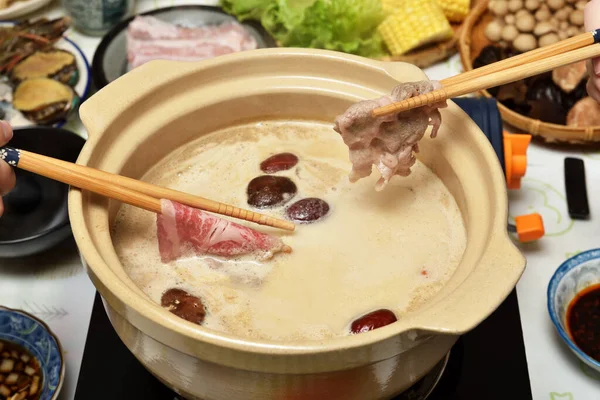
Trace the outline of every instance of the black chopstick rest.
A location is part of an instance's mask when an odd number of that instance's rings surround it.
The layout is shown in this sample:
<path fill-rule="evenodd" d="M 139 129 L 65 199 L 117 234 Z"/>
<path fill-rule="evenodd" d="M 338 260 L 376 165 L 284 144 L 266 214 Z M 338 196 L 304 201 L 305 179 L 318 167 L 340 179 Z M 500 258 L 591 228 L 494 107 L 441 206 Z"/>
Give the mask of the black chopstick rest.
<path fill-rule="evenodd" d="M 569 214 L 572 219 L 588 219 L 590 214 L 587 192 L 586 181 L 585 168 L 583 160 L 578 158 L 568 157 L 564 161 L 564 169 L 565 185 L 568 209 Z"/>

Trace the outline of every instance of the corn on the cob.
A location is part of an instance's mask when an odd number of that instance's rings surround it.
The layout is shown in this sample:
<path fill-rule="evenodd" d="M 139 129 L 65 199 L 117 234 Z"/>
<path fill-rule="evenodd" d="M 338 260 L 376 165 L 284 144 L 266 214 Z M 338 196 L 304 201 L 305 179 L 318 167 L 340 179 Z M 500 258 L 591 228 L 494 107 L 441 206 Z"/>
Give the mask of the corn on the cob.
<path fill-rule="evenodd" d="M 453 30 L 441 9 L 435 0 L 401 0 L 401 5 L 378 26 L 377 30 L 386 44 L 392 55 L 401 55 L 411 50 L 427 43 L 446 40 L 450 39 L 453 35 Z"/>
<path fill-rule="evenodd" d="M 451 22 L 462 22 L 466 17 L 470 10 L 470 0 L 436 0 L 438 4 L 444 13 L 447 19 Z"/>
<path fill-rule="evenodd" d="M 387 15 L 393 14 L 397 9 L 402 7 L 404 0 L 381 0 L 381 4 L 382 6 L 383 12 Z"/>

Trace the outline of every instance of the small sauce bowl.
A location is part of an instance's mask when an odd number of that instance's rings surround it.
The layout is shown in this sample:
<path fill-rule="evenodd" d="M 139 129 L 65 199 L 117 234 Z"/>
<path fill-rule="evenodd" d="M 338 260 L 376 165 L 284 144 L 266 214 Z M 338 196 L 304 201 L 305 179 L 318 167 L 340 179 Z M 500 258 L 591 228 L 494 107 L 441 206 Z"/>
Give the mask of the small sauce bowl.
<path fill-rule="evenodd" d="M 41 394 L 38 400 L 55 400 L 58 396 L 64 380 L 65 368 L 61 345 L 58 339 L 45 323 L 33 316 L 21 310 L 16 310 L 0 306 L 0 341 L 16 345 L 23 348 L 38 361 L 42 372 L 41 387 Z"/>
<path fill-rule="evenodd" d="M 574 299 L 580 298 L 580 294 L 585 293 L 587 289 L 600 284 L 600 249 L 593 249 L 579 254 L 565 261 L 555 272 L 549 283 L 547 293 L 547 305 L 550 317 L 560 336 L 577 357 L 587 365 L 600 373 L 600 362 L 584 352 L 576 343 L 568 325 L 569 309 Z M 600 337 L 600 332 L 595 332 L 595 336 Z"/>

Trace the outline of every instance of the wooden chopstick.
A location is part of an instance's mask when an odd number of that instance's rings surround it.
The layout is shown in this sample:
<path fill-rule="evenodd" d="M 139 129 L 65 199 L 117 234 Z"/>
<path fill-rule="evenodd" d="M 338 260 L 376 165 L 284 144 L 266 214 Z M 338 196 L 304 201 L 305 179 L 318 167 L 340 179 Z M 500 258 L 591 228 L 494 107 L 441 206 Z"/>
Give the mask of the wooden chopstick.
<path fill-rule="evenodd" d="M 527 63 L 561 54 L 600 42 L 600 29 L 590 32 L 586 32 L 565 40 L 560 41 L 554 44 L 523 53 L 518 55 L 468 71 L 440 81 L 443 87 L 464 82 L 470 79 L 506 69 L 516 67 Z"/>
<path fill-rule="evenodd" d="M 595 43 L 563 53 L 556 54 L 552 51 L 539 52 L 533 56 L 529 55 L 525 57 L 529 52 L 515 57 L 522 57 L 520 62 L 511 61 L 512 67 L 494 66 L 512 59 L 513 57 L 445 80 L 442 84 L 442 88 L 437 90 L 372 110 L 372 116 L 377 117 L 401 112 L 446 100 L 452 97 L 456 97 L 509 83 L 550 71 L 559 67 L 600 56 L 600 33 L 593 33 Z M 479 71 L 475 73 L 473 72 L 487 67 L 488 73 Z M 465 78 L 460 75 L 471 74 Z M 523 59 L 528 62 L 523 64 Z"/>
<path fill-rule="evenodd" d="M 150 211 L 160 214 L 161 208 L 160 199 L 166 199 L 204 210 L 264 225 L 291 231 L 296 230 L 293 222 L 280 219 L 189 194 L 157 186 L 130 178 L 92 168 L 25 151 L 5 147 L 0 149 L 0 159 L 4 159 L 11 165 L 81 189 L 87 190 Z"/>

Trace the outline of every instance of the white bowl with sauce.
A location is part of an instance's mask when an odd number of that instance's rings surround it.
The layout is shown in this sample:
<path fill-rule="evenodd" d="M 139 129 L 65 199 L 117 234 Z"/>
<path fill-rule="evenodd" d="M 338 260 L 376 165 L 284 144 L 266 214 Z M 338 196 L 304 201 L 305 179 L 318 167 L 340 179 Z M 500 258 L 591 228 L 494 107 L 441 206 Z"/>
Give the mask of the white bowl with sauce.
<path fill-rule="evenodd" d="M 110 232 L 120 204 L 72 188 L 69 197 L 69 209 L 73 231 L 91 279 L 103 297 L 110 320 L 122 340 L 149 371 L 187 399 L 247 399 L 251 395 L 261 399 L 299 399 L 358 400 L 390 398 L 408 388 L 437 364 L 461 335 L 476 327 L 504 301 L 524 271 L 526 261 L 507 235 L 507 201 L 505 180 L 499 161 L 486 137 L 459 107 L 449 101 L 449 107 L 442 110 L 443 124 L 437 139 L 426 136 L 420 142 L 419 160 L 437 175 L 455 199 L 466 229 L 466 248 L 453 275 L 441 289 L 417 309 L 406 313 L 397 322 L 366 333 L 315 340 L 266 340 L 219 332 L 180 319 L 151 300 L 128 276 L 114 248 Z M 77 163 L 138 178 L 148 172 L 158 161 L 202 135 L 247 122 L 270 120 L 306 120 L 332 124 L 335 117 L 356 101 L 387 95 L 397 83 L 428 79 L 419 68 L 403 63 L 385 63 L 331 51 L 281 48 L 247 51 L 197 63 L 155 61 L 142 65 L 103 88 L 82 105 L 79 113 L 90 135 Z"/>

